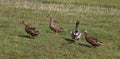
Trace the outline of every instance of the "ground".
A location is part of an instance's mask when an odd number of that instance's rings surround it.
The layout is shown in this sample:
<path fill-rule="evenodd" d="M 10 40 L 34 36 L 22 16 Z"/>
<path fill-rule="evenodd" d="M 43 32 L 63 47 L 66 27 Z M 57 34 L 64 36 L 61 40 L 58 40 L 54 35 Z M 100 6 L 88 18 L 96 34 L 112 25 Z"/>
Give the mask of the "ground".
<path fill-rule="evenodd" d="M 120 43 L 119 45 L 120 39 L 120 28 L 119 23 L 120 25 L 120 7 L 119 0 L 91 0 L 69 0 L 71 1 L 63 0 L 33 0 L 35 1 L 29 0 L 25 1 L 19 0 L 1 0 L 0 3 L 0 59 L 120 59 Z M 91 45 L 85 41 L 83 30 L 88 30 L 89 34 L 97 38 L 104 43 L 104 45 L 96 48 L 88 47 Z M 50 30 L 49 25 L 49 18 L 47 18 L 48 13 L 49 14 L 53 15 L 53 20 L 54 18 L 55 22 L 62 26 L 65 30 L 65 32 L 55 35 L 53 31 Z M 23 20 L 27 21 L 30 25 L 31 26 L 36 28 L 39 30 L 40 34 L 33 39 L 30 39 L 24 29 L 24 25 L 20 22 Z M 82 32 L 82 36 L 80 40 L 75 42 L 71 42 L 71 38 L 70 33 L 75 27 L 75 24 L 76 20 L 80 20 L 80 24 L 79 28 Z"/>

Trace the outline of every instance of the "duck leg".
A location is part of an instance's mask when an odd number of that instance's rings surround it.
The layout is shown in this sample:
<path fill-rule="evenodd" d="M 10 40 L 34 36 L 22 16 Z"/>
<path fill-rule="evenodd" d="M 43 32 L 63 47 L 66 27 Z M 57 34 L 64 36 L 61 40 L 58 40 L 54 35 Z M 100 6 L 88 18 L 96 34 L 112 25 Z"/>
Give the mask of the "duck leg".
<path fill-rule="evenodd" d="M 96 46 L 92 46 L 90 47 L 96 48 Z"/>
<path fill-rule="evenodd" d="M 73 38 L 72 36 L 72 40 L 75 40 L 74 36 Z"/>
<path fill-rule="evenodd" d="M 58 34 L 56 30 L 55 35 L 57 35 Z"/>
<path fill-rule="evenodd" d="M 55 32 L 56 35 L 59 33 Z"/>
<path fill-rule="evenodd" d="M 76 39 L 79 40 L 79 39 L 80 38 Z"/>
<path fill-rule="evenodd" d="M 35 39 L 34 38 L 31 34 L 30 37 L 31 39 Z"/>
<path fill-rule="evenodd" d="M 92 47 L 91 48 L 95 46 L 88 45 L 90 46 L 88 47 Z"/>
<path fill-rule="evenodd" d="M 96 46 L 92 46 L 95 48 L 96 48 Z"/>

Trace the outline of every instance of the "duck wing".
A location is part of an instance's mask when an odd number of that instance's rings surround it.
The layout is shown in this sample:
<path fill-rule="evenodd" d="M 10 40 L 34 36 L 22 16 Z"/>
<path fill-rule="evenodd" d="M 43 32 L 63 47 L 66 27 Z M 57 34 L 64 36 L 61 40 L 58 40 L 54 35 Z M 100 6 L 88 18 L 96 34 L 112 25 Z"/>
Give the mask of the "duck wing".
<path fill-rule="evenodd" d="M 101 45 L 99 44 L 103 43 L 96 38 L 91 36 L 90 38 L 89 36 L 90 42 L 90 43 L 96 45 Z"/>
<path fill-rule="evenodd" d="M 101 43 L 103 43 L 101 41 L 94 37 L 92 37 L 94 41 Z"/>
<path fill-rule="evenodd" d="M 98 39 L 92 36 L 90 38 L 94 40 L 98 41 Z"/>
<path fill-rule="evenodd" d="M 29 27 L 31 28 L 28 28 L 30 32 L 34 34 L 34 33 L 39 32 L 35 29 L 37 28 Z"/>
<path fill-rule="evenodd" d="M 63 31 L 63 28 L 54 23 L 54 25 L 53 23 L 50 27 L 54 30 L 59 31 Z"/>
<path fill-rule="evenodd" d="M 33 27 L 29 28 L 31 30 L 36 30 L 36 28 L 31 28 Z"/>

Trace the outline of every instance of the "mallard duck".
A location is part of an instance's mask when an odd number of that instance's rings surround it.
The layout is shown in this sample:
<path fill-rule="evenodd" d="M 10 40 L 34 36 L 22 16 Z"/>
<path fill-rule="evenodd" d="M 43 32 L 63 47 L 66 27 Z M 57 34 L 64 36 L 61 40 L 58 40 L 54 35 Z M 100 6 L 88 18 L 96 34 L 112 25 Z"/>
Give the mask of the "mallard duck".
<path fill-rule="evenodd" d="M 96 38 L 92 36 L 88 35 L 88 34 L 87 30 L 84 31 L 85 34 L 85 38 L 88 43 L 95 47 L 98 46 L 105 45 L 103 43 Z"/>
<path fill-rule="evenodd" d="M 39 32 L 35 29 L 37 28 L 30 27 L 27 22 L 23 21 L 22 22 L 25 26 L 25 31 L 29 34 L 30 38 L 34 38 L 35 36 L 39 34 Z"/>
<path fill-rule="evenodd" d="M 50 21 L 49 25 L 50 29 L 56 33 L 54 34 L 57 34 L 64 31 L 62 27 L 58 26 L 58 24 L 54 22 L 54 21 L 51 16 L 52 15 L 48 15 L 49 19 L 50 17 Z"/>
<path fill-rule="evenodd" d="M 75 30 L 71 31 L 71 36 L 73 40 L 77 40 L 80 39 L 81 33 L 78 27 L 80 22 L 78 21 L 76 21 L 76 25 Z"/>

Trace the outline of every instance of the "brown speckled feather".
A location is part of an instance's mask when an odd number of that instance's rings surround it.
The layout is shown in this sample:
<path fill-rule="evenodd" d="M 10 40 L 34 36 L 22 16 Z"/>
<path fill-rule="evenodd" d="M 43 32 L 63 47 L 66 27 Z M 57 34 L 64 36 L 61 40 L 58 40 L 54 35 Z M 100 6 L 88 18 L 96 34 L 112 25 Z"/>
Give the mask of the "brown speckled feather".
<path fill-rule="evenodd" d="M 56 33 L 59 33 L 64 31 L 62 27 L 58 26 L 58 24 L 56 24 L 53 20 L 51 16 L 49 16 L 50 20 L 49 26 L 51 30 L 52 30 Z"/>
<path fill-rule="evenodd" d="M 93 46 L 98 46 L 103 45 L 101 41 L 100 41 L 96 38 L 89 35 L 87 34 L 89 33 L 85 32 L 85 37 L 86 41 L 92 45 Z"/>
<path fill-rule="evenodd" d="M 29 27 L 30 26 L 26 23 L 28 22 L 23 21 L 22 22 L 25 26 L 25 31 L 29 34 L 31 38 L 35 38 L 33 37 L 39 34 L 39 32 L 35 29 L 37 28 Z"/>

